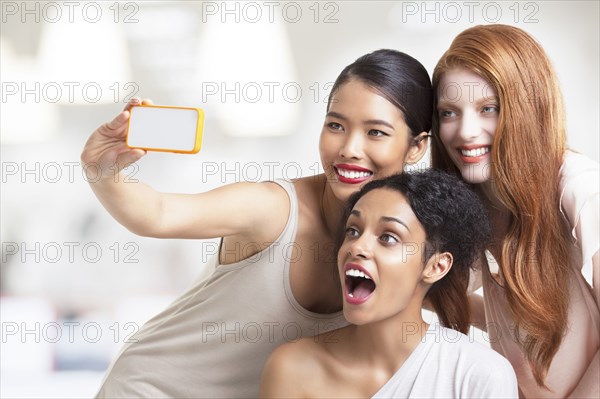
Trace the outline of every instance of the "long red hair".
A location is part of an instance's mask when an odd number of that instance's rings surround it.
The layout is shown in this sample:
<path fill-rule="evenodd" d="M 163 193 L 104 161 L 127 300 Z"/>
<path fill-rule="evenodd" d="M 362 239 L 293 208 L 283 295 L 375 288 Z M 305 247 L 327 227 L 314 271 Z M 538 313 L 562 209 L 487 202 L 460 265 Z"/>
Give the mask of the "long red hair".
<path fill-rule="evenodd" d="M 497 197 L 511 214 L 510 225 L 502 243 L 502 257 L 499 264 L 505 283 L 505 293 L 517 327 L 515 337 L 522 347 L 531 367 L 533 375 L 540 386 L 545 386 L 545 377 L 565 333 L 568 315 L 569 240 L 567 228 L 559 212 L 559 174 L 566 148 L 566 127 L 562 97 L 555 73 L 542 47 L 529 35 L 521 29 L 505 25 L 487 25 L 470 28 L 458 35 L 436 66 L 433 76 L 434 101 L 432 167 L 458 173 L 439 138 L 439 116 L 436 111 L 440 78 L 446 72 L 455 68 L 465 68 L 483 77 L 495 88 L 499 103 L 499 117 L 492 147 L 491 179 Z"/>

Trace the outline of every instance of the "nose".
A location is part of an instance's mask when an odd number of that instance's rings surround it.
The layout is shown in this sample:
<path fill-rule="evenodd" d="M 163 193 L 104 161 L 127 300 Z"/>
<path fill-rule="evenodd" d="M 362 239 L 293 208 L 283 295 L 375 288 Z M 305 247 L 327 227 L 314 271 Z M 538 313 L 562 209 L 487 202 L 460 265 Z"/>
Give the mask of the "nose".
<path fill-rule="evenodd" d="M 463 114 L 463 116 L 460 121 L 460 129 L 459 133 L 461 138 L 465 141 L 470 141 L 476 138 L 481 134 L 482 130 L 482 125 L 480 120 L 475 113 L 476 112 L 468 111 Z"/>
<path fill-rule="evenodd" d="M 362 235 L 353 241 L 350 245 L 348 251 L 350 255 L 354 258 L 369 259 L 372 255 L 372 250 L 370 241 L 366 234 L 362 234 Z"/>
<path fill-rule="evenodd" d="M 350 159 L 360 159 L 362 155 L 363 147 L 363 141 L 361 135 L 357 132 L 350 132 L 343 136 L 343 141 L 340 148 L 339 153 L 340 157 Z"/>

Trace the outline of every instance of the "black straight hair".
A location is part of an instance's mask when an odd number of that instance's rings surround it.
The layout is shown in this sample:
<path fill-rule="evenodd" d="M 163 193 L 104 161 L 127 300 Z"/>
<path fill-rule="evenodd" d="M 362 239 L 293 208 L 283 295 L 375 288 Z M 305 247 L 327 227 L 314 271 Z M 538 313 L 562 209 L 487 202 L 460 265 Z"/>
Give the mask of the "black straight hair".
<path fill-rule="evenodd" d="M 351 80 L 357 80 L 372 88 L 383 97 L 400 109 L 403 114 L 405 122 L 411 131 L 412 136 L 416 136 L 422 132 L 430 132 L 432 124 L 433 96 L 431 79 L 425 67 L 417 60 L 403 52 L 387 49 L 381 49 L 362 56 L 354 62 L 343 69 L 332 87 L 327 106 L 328 111 L 331 104 L 331 98 L 342 85 Z"/>

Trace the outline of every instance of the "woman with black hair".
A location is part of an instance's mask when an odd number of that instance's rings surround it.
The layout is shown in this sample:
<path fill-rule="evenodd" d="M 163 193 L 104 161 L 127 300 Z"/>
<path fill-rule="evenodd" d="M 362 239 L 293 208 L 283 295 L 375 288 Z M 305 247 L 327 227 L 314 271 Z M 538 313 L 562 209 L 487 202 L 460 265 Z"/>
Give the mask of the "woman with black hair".
<path fill-rule="evenodd" d="M 336 331 L 282 345 L 270 357 L 263 372 L 261 391 L 262 397 L 419 397 L 518 398 L 516 377 L 508 361 L 488 347 L 472 342 L 465 334 L 469 325 L 467 292 L 470 268 L 480 261 L 490 235 L 490 229 L 483 206 L 474 193 L 456 178 L 440 171 L 428 170 L 420 173 L 398 175 L 369 183 L 349 199 L 342 244 L 338 253 L 338 268 L 343 291 L 343 314 L 351 324 Z M 421 309 L 425 298 L 431 301 L 442 324 L 427 324 L 422 320 Z"/>
<path fill-rule="evenodd" d="M 128 182 L 113 173 L 145 155 L 143 150 L 127 148 L 125 134 L 131 107 L 140 102 L 132 102 L 112 121 L 103 125 L 90 136 L 82 155 L 85 170 L 97 170 L 102 178 L 89 180 L 94 193 L 114 218 L 134 233 L 149 237 L 198 239 L 222 237 L 219 256 L 212 260 L 213 273 L 205 279 L 196 281 L 189 290 L 161 313 L 146 323 L 123 349 L 111 367 L 98 393 L 98 397 L 257 397 L 259 390 L 260 373 L 270 352 L 279 345 L 302 336 L 310 336 L 345 325 L 335 265 L 335 235 L 345 201 L 367 182 L 401 172 L 405 165 L 419 161 L 425 153 L 433 106 L 431 83 L 427 71 L 417 60 L 399 51 L 379 50 L 361 57 L 344 69 L 332 88 L 321 133 L 319 147 L 324 174 L 288 181 L 253 183 L 240 182 L 198 194 L 163 194 L 140 182 Z"/>

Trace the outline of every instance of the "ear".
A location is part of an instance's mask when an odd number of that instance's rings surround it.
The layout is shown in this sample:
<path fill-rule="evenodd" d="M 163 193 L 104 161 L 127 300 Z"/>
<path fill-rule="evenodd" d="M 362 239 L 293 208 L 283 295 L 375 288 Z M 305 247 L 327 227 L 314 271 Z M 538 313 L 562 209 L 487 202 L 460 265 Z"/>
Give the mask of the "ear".
<path fill-rule="evenodd" d="M 437 253 L 431 256 L 425 267 L 423 271 L 422 277 L 422 281 L 428 284 L 432 284 L 441 279 L 449 272 L 452 266 L 453 262 L 453 258 L 452 254 L 448 252 L 442 253 Z"/>
<path fill-rule="evenodd" d="M 413 164 L 421 160 L 425 153 L 427 149 L 428 140 L 429 136 L 430 136 L 428 132 L 422 132 L 415 137 L 411 138 L 411 143 L 407 153 L 405 157 L 405 163 L 409 164 Z"/>

